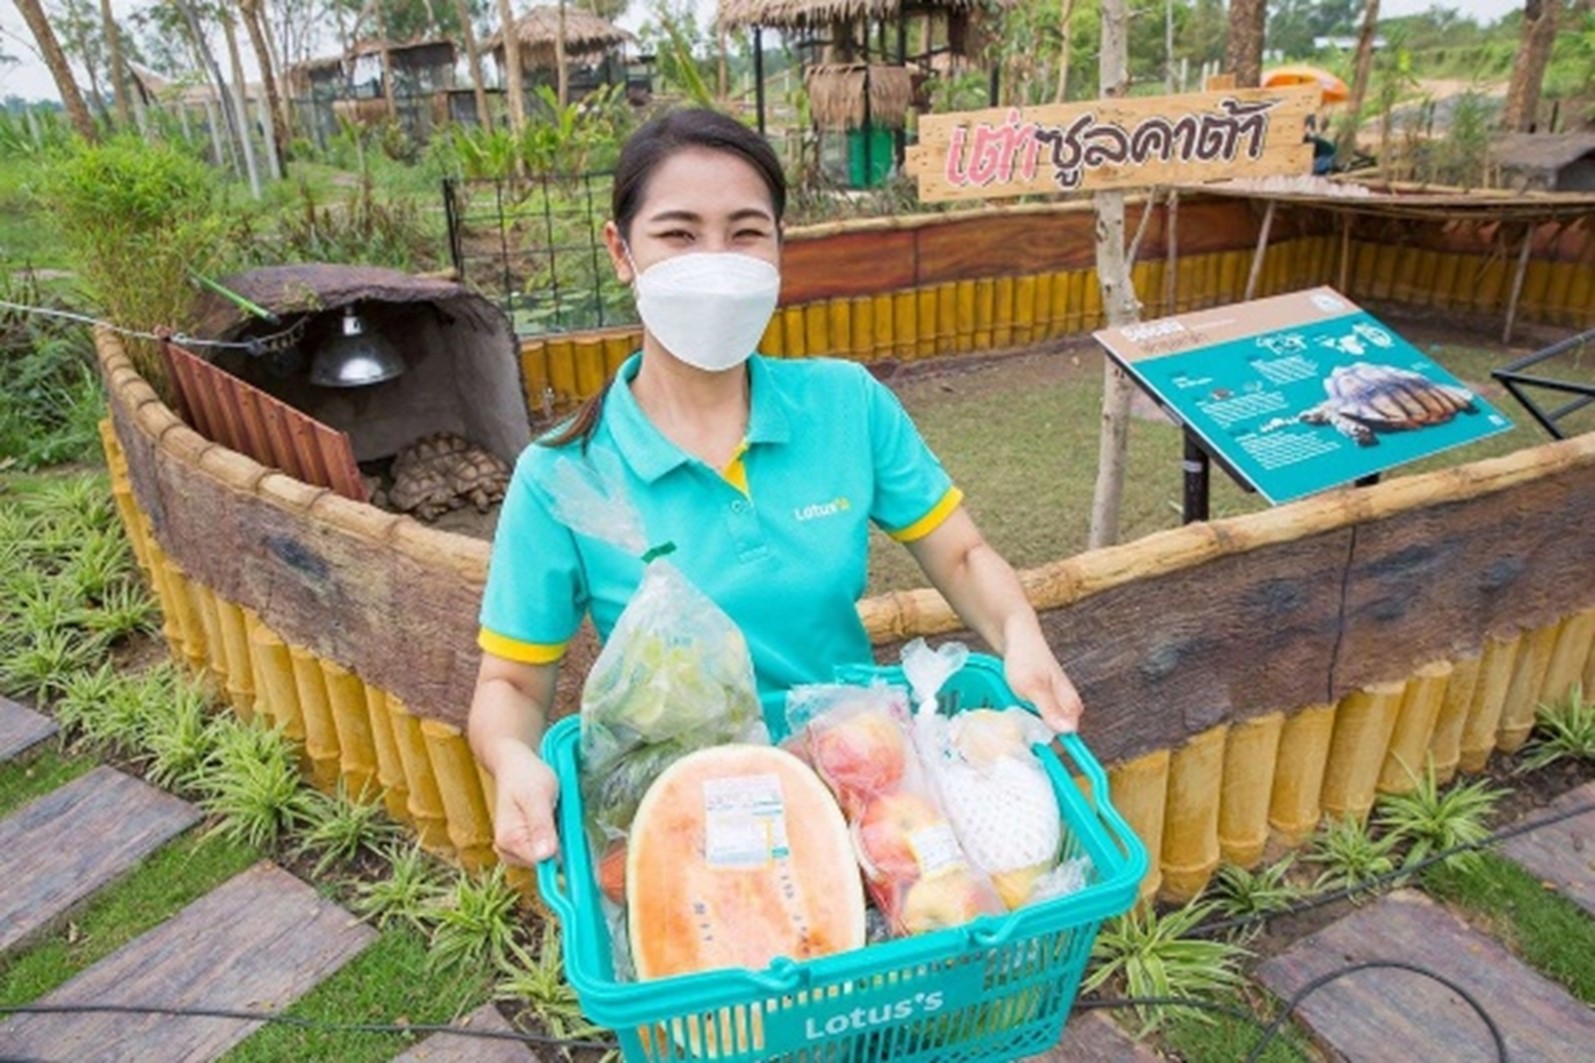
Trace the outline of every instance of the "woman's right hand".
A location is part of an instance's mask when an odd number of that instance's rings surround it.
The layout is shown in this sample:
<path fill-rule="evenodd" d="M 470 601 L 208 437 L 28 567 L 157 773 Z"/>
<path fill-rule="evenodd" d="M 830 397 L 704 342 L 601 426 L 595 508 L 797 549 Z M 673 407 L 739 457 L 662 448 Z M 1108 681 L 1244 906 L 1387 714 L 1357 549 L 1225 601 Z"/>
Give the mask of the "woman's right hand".
<path fill-rule="evenodd" d="M 558 837 L 554 822 L 554 808 L 558 798 L 558 780 L 552 769 L 525 743 L 512 739 L 502 743 L 495 758 L 496 806 L 494 812 L 495 849 L 507 864 L 528 867 L 557 853 Z"/>

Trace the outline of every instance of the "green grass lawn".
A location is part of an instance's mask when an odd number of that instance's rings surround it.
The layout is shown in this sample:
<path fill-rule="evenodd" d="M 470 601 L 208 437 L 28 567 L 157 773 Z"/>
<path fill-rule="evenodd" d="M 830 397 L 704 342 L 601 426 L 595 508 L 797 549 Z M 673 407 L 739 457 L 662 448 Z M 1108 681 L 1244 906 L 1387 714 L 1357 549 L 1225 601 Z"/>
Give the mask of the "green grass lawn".
<path fill-rule="evenodd" d="M 1440 865 L 1425 874 L 1423 884 L 1429 892 L 1467 911 L 1528 964 L 1563 985 L 1587 1004 L 1595 1006 L 1595 920 L 1567 899 L 1550 890 L 1522 867 L 1493 853 L 1483 853 L 1477 866 Z"/>
<path fill-rule="evenodd" d="M 447 1024 L 490 999 L 490 985 L 483 973 L 446 975 L 427 972 L 427 944 L 419 934 L 407 929 L 390 929 L 343 967 L 287 1009 L 286 1013 L 309 1021 L 331 1025 L 364 1024 Z M 280 1060 L 325 1061 L 332 1063 L 381 1063 L 401 1053 L 416 1039 L 401 1034 L 348 1032 L 268 1024 L 222 1058 L 228 1063 L 275 1063 Z"/>
<path fill-rule="evenodd" d="M 91 770 L 98 762 L 94 757 L 62 752 L 56 739 L 50 739 L 22 756 L 6 763 L 0 770 L 0 818 L 30 802 L 54 790 Z"/>

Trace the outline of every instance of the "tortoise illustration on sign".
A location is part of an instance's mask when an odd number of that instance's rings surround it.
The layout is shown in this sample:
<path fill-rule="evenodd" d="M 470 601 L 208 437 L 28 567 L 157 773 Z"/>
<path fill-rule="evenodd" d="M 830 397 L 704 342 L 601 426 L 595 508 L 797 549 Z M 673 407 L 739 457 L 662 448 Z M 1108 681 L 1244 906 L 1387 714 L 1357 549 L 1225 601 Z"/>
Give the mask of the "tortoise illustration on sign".
<path fill-rule="evenodd" d="M 1335 368 L 1323 382 L 1328 398 L 1320 404 L 1299 414 L 1301 422 L 1330 425 L 1362 446 L 1376 445 L 1376 433 L 1414 429 L 1449 422 L 1458 412 L 1476 413 L 1475 396 L 1469 389 L 1438 383 L 1420 374 L 1393 366 L 1358 362 Z"/>

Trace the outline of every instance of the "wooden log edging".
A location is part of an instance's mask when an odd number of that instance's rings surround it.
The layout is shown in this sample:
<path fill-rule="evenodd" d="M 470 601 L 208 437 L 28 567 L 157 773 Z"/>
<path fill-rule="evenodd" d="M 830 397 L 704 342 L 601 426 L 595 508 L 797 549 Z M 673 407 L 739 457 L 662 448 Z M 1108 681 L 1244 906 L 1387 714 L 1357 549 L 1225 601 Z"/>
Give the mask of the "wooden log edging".
<path fill-rule="evenodd" d="M 1326 811 L 1361 815 L 1379 791 L 1404 785 L 1399 766 L 1429 755 L 1443 771 L 1478 771 L 1492 750 L 1519 742 L 1534 707 L 1581 680 L 1595 690 L 1595 537 L 1587 533 L 1595 503 L 1595 434 L 1457 468 L 1334 493 L 1244 517 L 1176 529 L 1022 573 L 1050 637 L 1086 694 L 1085 737 L 1109 765 L 1115 799 L 1157 858 L 1145 888 L 1175 899 L 1199 890 L 1221 858 L 1246 864 L 1303 841 Z M 197 437 L 165 409 L 127 364 L 114 335 L 98 336 L 113 418 L 102 427 L 116 504 L 141 567 L 160 599 L 172 655 L 209 680 L 240 714 L 262 716 L 304 744 L 306 772 L 322 786 L 379 787 L 384 804 L 433 851 L 478 869 L 491 862 L 491 780 L 478 770 L 460 731 L 474 678 L 476 602 L 485 570 L 487 546 L 312 489 Z M 920 590 L 865 601 L 860 610 L 884 660 L 909 636 L 955 633 L 957 621 L 935 593 Z M 560 699 L 570 707 L 587 660 L 576 654 Z"/>

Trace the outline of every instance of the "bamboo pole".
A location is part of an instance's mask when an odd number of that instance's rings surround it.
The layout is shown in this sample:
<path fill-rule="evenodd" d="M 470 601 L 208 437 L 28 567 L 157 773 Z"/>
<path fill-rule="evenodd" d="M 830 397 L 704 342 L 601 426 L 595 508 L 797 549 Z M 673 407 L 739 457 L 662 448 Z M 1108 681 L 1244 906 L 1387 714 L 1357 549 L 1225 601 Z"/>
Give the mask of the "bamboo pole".
<path fill-rule="evenodd" d="M 1337 705 L 1330 703 L 1301 708 L 1285 720 L 1281 730 L 1269 802 L 1270 849 L 1295 849 L 1317 830 L 1322 812 L 1320 797 L 1335 725 Z"/>
<path fill-rule="evenodd" d="M 1519 302 L 1528 265 L 1535 226 L 1531 221 L 1525 227 L 1525 231 L 1510 289 L 1506 310 L 1501 343 L 1510 344 Z"/>
<path fill-rule="evenodd" d="M 386 699 L 389 716 L 404 771 L 408 790 L 407 807 L 421 845 L 428 851 L 449 860 L 455 859 L 455 851 L 449 837 L 446 814 L 421 727 L 421 721 L 411 713 L 400 699 L 390 693 Z"/>
<path fill-rule="evenodd" d="M 290 645 L 289 654 L 297 699 L 305 731 L 305 756 L 308 762 L 308 773 L 314 785 L 325 792 L 334 791 L 340 771 L 337 734 L 328 699 L 325 678 L 318 660 L 313 653 L 304 647 Z"/>
<path fill-rule="evenodd" d="M 363 688 L 369 724 L 372 735 L 377 764 L 377 777 L 386 811 L 395 822 L 413 824 L 408 805 L 409 790 L 403 763 L 389 710 L 386 691 L 367 684 Z"/>
<path fill-rule="evenodd" d="M 251 655 L 255 669 L 256 711 L 291 740 L 301 744 L 306 736 L 289 648 L 279 636 L 263 623 L 259 623 L 250 631 Z"/>
<path fill-rule="evenodd" d="M 1561 623 L 1554 623 L 1526 633 L 1520 646 L 1510 682 L 1504 697 L 1496 739 L 1497 748 L 1506 753 L 1516 752 L 1526 741 L 1535 721 L 1539 694 L 1543 688 L 1551 656 L 1561 627 Z"/>
<path fill-rule="evenodd" d="M 460 731 L 442 722 L 428 719 L 420 722 L 420 730 L 425 742 L 445 814 L 447 834 L 461 864 L 469 871 L 478 872 L 491 867 L 497 860 L 493 845 L 493 828 L 473 756 Z"/>
<path fill-rule="evenodd" d="M 1595 643 L 1595 608 L 1589 608 L 1571 617 L 1564 622 L 1552 652 L 1547 668 L 1544 686 L 1537 700 L 1549 704 L 1559 703 L 1569 696 L 1574 687 L 1581 684 L 1585 661 L 1589 658 L 1591 648 Z M 1595 697 L 1595 688 L 1585 687 L 1583 693 L 1586 698 Z"/>
<path fill-rule="evenodd" d="M 1254 867 L 1262 857 L 1268 841 L 1270 797 L 1285 720 L 1284 712 L 1275 712 L 1231 726 L 1225 745 L 1218 828 L 1218 838 L 1221 856 L 1225 861 L 1247 868 Z"/>
<path fill-rule="evenodd" d="M 1269 237 L 1278 201 L 1270 198 L 1267 203 L 1256 246 L 1252 259 L 1244 294 L 1243 301 L 1249 301 L 1254 298 L 1265 260 Z"/>
<path fill-rule="evenodd" d="M 1435 661 L 1420 667 L 1407 685 L 1377 785 L 1381 793 L 1405 793 L 1415 788 L 1423 778 L 1430 745 L 1453 667 L 1449 661 Z"/>
<path fill-rule="evenodd" d="M 372 733 L 364 683 L 355 675 L 335 662 L 320 660 L 338 745 L 339 774 L 345 793 L 350 800 L 362 803 L 376 800 L 378 787 L 375 739 Z"/>
<path fill-rule="evenodd" d="M 1342 818 L 1364 819 L 1372 806 L 1380 774 L 1407 684 L 1403 682 L 1377 683 L 1348 694 L 1338 706 L 1320 802 L 1325 813 Z"/>
<path fill-rule="evenodd" d="M 226 664 L 226 677 L 224 688 L 229 701 L 240 718 L 246 721 L 253 719 L 255 696 L 254 679 L 244 610 L 238 605 L 216 595 L 215 601 L 216 613 L 221 645 Z"/>
<path fill-rule="evenodd" d="M 1160 750 L 1127 762 L 1116 765 L 1109 770 L 1109 790 L 1114 805 L 1143 844 L 1151 858 L 1146 876 L 1141 883 L 1139 894 L 1142 901 L 1150 898 L 1158 891 L 1162 877 L 1160 854 L 1162 850 L 1163 832 L 1171 755 L 1168 750 Z"/>
<path fill-rule="evenodd" d="M 188 586 L 188 581 L 180 566 L 169 558 L 163 558 L 163 567 L 168 595 L 168 607 L 175 616 L 180 640 L 181 654 L 194 674 L 203 675 L 206 668 L 206 650 L 203 627 Z"/>
<path fill-rule="evenodd" d="M 1218 833 L 1228 725 L 1219 725 L 1201 733 L 1173 753 L 1169 769 L 1161 857 L 1163 875 L 1159 893 L 1160 899 L 1181 904 L 1200 893 L 1218 866 L 1221 853 Z"/>
<path fill-rule="evenodd" d="M 1338 277 L 1336 289 L 1343 295 L 1349 295 L 1349 288 L 1351 272 L 1351 233 L 1354 216 L 1349 212 L 1343 212 L 1341 216 L 1339 261 L 1338 266 Z"/>
<path fill-rule="evenodd" d="M 1505 698 L 1514 670 L 1514 662 L 1519 651 L 1521 636 L 1515 635 L 1507 639 L 1493 637 L 1486 639 L 1473 695 L 1460 744 L 1459 768 L 1464 772 L 1475 773 L 1483 770 L 1490 754 L 1495 750 L 1497 730 Z"/>
<path fill-rule="evenodd" d="M 1456 662 L 1444 695 L 1429 746 L 1429 757 L 1437 783 L 1444 784 L 1450 782 L 1458 769 L 1462 736 L 1479 673 L 1480 658 L 1474 657 Z"/>

